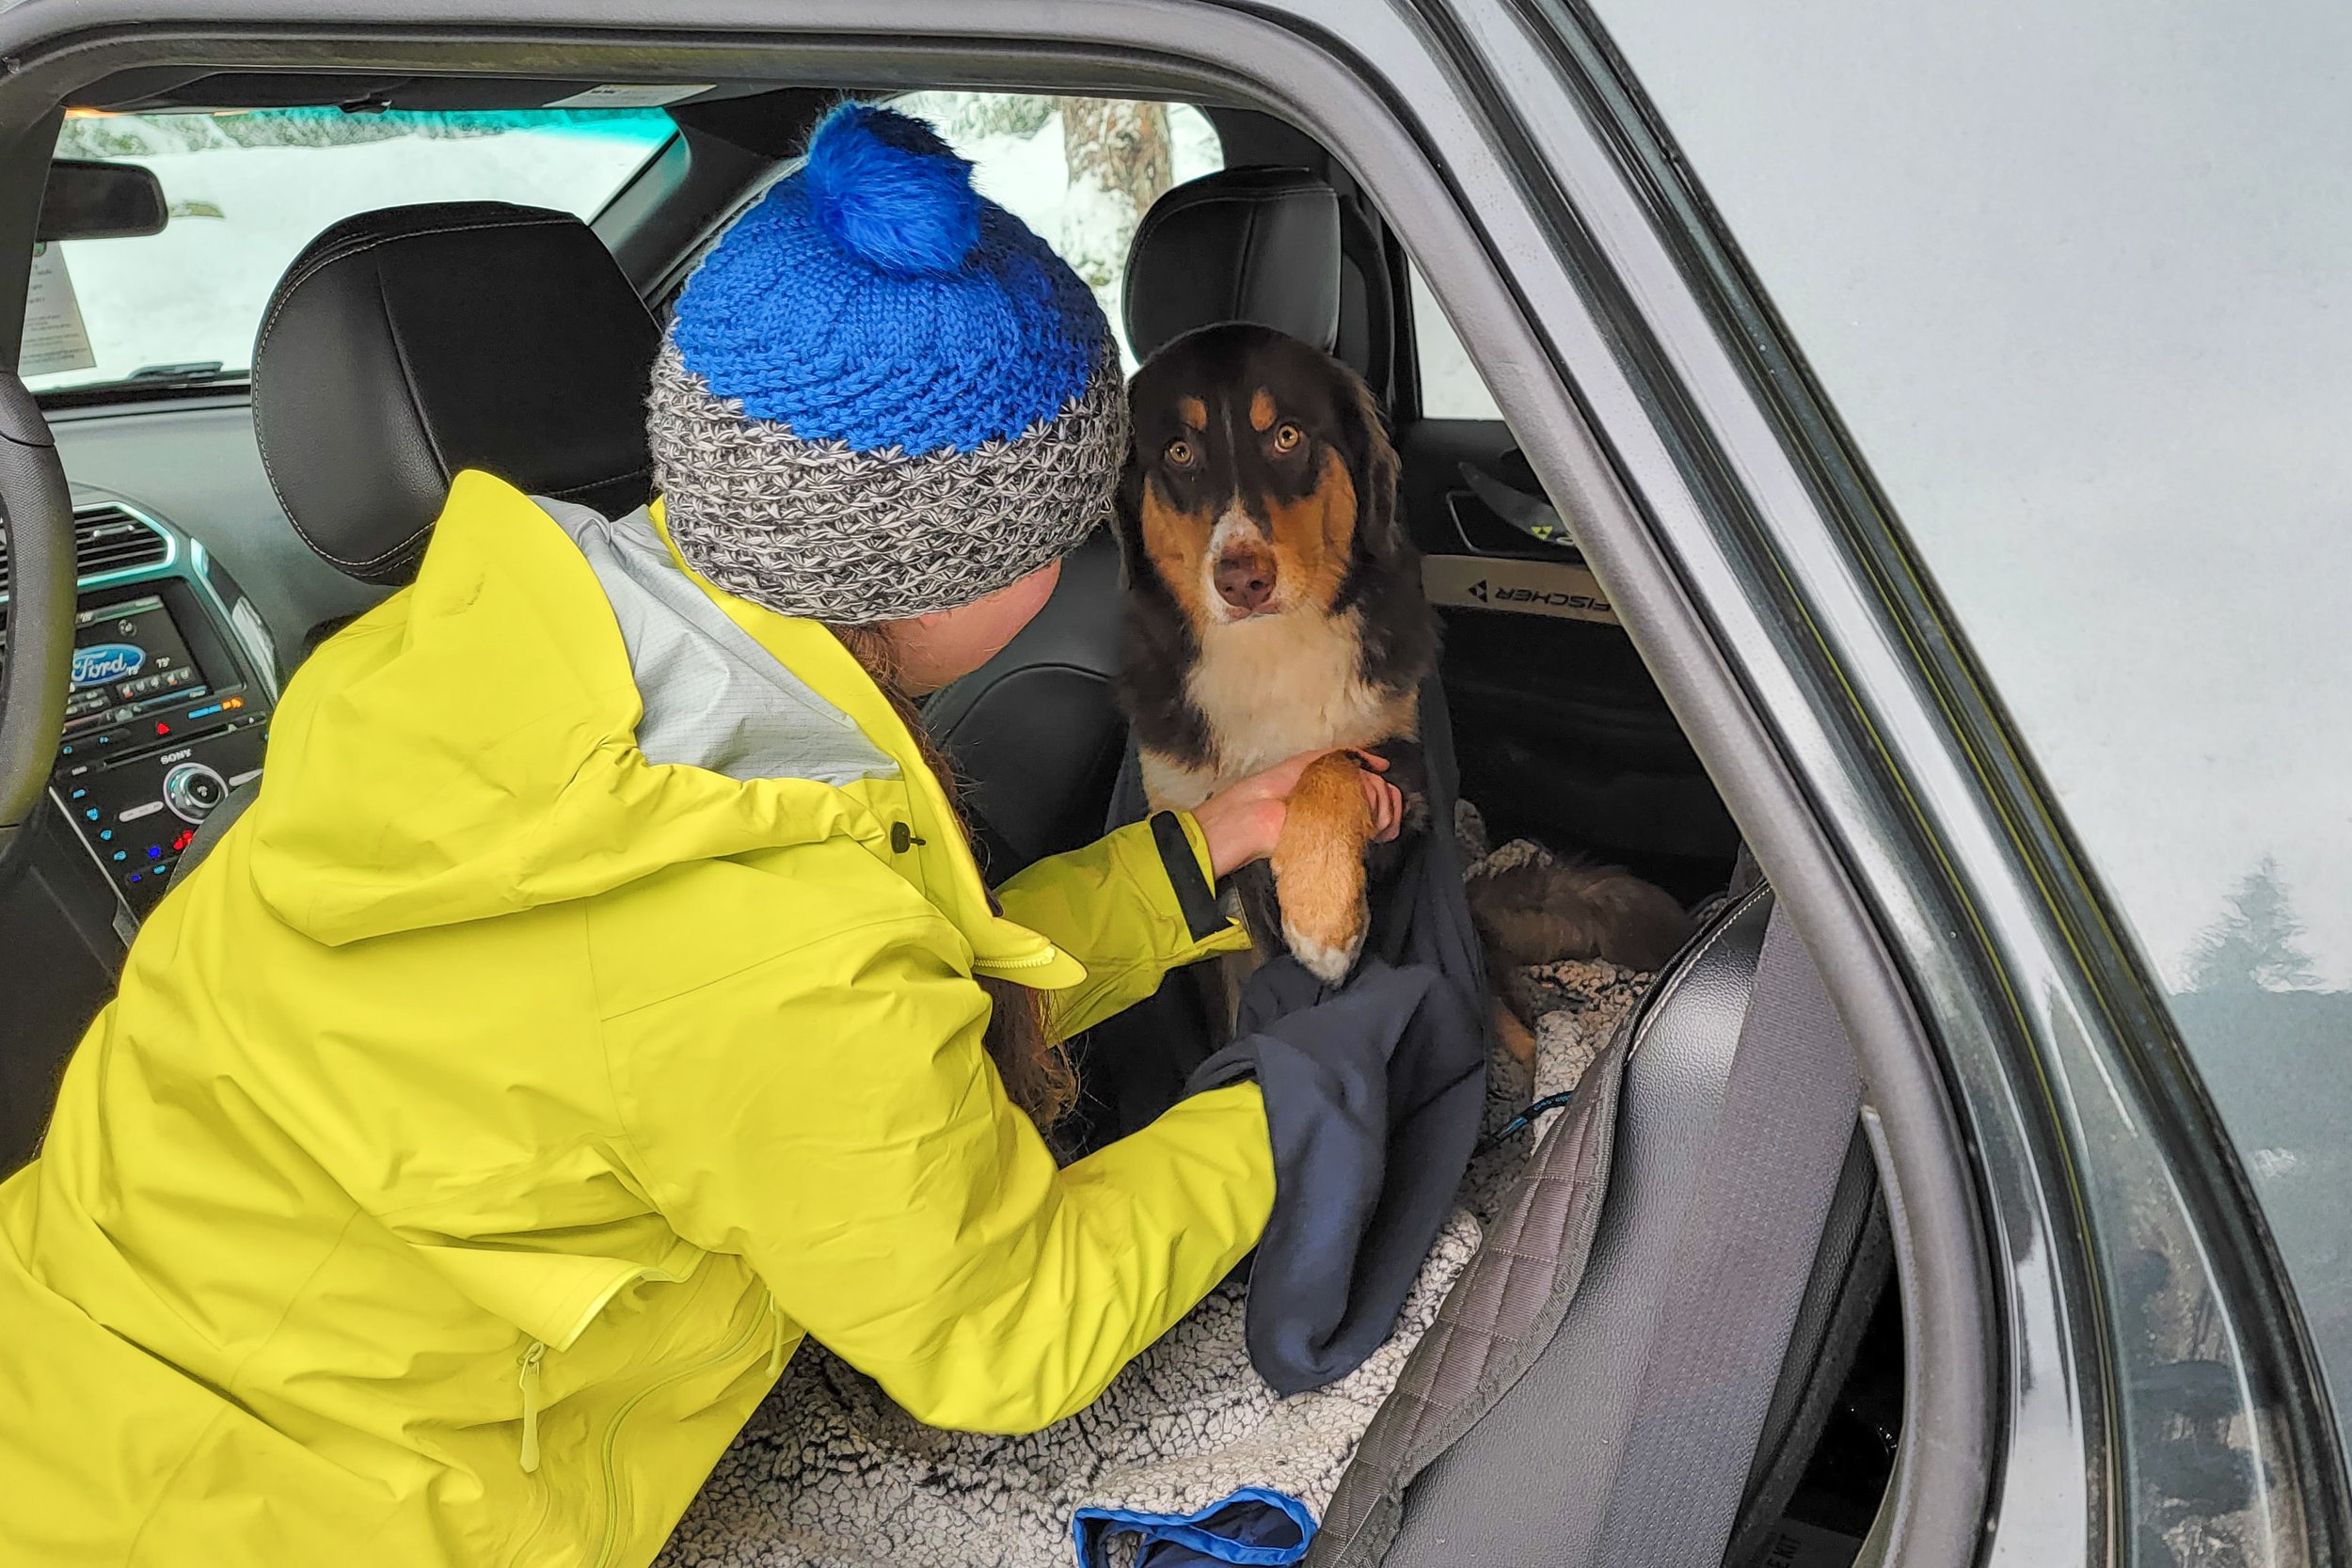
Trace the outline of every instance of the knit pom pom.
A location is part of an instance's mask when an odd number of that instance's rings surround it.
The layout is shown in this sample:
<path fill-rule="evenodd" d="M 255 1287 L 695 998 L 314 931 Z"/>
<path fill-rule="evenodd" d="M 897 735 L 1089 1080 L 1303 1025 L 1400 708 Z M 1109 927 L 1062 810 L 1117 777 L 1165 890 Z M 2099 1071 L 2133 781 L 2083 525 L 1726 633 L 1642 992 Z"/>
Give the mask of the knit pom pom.
<path fill-rule="evenodd" d="M 801 177 L 817 222 L 846 249 L 879 269 L 903 276 L 947 275 L 959 270 L 978 238 L 980 198 L 973 187 L 971 165 L 953 151 L 927 123 L 892 110 L 852 103 L 832 110 L 812 135 Z"/>

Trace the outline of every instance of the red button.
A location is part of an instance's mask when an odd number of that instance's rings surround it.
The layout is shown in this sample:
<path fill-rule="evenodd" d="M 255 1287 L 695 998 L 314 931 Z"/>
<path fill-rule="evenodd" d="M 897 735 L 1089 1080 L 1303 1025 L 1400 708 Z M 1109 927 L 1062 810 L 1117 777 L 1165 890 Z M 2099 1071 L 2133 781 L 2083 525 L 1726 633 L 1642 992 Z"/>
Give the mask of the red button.
<path fill-rule="evenodd" d="M 169 725 L 166 722 L 158 721 L 155 724 L 155 734 L 160 736 L 167 736 L 171 733 Z"/>

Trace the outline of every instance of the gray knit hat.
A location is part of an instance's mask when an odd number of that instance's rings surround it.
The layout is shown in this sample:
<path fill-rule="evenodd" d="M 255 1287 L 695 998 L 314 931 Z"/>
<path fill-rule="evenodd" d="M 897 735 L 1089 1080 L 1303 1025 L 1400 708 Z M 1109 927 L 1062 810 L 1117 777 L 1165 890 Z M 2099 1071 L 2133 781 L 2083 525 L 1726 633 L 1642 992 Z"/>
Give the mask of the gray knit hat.
<path fill-rule="evenodd" d="M 786 614 L 863 625 L 952 608 L 1001 589 L 1072 549 L 1107 514 L 1127 436 L 1119 353 L 1092 293 L 1027 227 L 972 190 L 970 166 L 921 122 L 871 105 L 843 105 L 817 129 L 803 164 L 732 227 L 686 286 L 653 372 L 647 425 L 669 531 L 685 560 L 718 585 Z"/>

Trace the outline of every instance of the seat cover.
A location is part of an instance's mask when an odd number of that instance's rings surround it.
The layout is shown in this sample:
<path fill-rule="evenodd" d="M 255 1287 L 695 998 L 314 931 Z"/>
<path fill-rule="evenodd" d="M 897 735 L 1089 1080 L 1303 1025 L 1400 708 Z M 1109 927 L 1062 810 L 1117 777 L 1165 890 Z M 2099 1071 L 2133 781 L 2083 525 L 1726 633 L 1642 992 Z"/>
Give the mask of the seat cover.
<path fill-rule="evenodd" d="M 1570 1108 L 1544 1134 L 1512 1211 L 1454 1290 L 1343 1479 L 1308 1559 L 1311 1568 L 1516 1568 L 1530 1562 L 1615 1565 L 1610 1513 L 1644 1487 L 1681 1500 L 1728 1497 L 1738 1517 L 1722 1521 L 1728 1538 L 1765 1491 L 1774 1505 L 1787 1495 L 1780 1449 L 1819 1431 L 1792 1386 L 1761 1386 L 1761 1437 L 1713 1473 L 1624 1473 L 1672 1422 L 1696 1418 L 1660 1407 L 1658 1363 L 1680 1259 L 1708 1222 L 1710 1156 L 1736 1107 L 1728 1097 L 1773 902 L 1761 887 L 1729 908 L 1696 937 L 1588 1075 Z M 1807 1370 L 1837 1373 L 1821 1352 L 1834 1314 L 1813 1308 L 1856 1268 L 1872 1224 L 1884 1227 L 1867 1159 L 1852 1159 L 1851 1133 L 1792 1153 L 1836 1178 L 1828 1212 L 1764 1247 L 1759 1291 L 1795 1298 L 1795 1323 L 1781 1336 Z M 1834 1068 L 1827 1094 L 1859 1094 L 1851 1069 Z"/>

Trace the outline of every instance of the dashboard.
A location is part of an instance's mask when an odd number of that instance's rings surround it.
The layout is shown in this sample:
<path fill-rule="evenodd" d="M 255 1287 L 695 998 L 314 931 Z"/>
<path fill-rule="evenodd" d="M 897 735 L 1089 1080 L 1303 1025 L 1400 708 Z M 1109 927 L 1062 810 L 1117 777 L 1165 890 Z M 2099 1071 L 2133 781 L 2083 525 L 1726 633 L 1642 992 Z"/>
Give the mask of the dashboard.
<path fill-rule="evenodd" d="M 153 515 L 123 501 L 79 499 L 75 507 L 77 604 L 66 721 L 49 783 L 52 802 L 113 895 L 123 936 L 164 895 L 172 870 L 201 825 L 235 790 L 259 779 L 278 678 L 275 640 L 250 599 L 202 545 Z M 7 645 L 6 605 L 0 602 L 0 651 Z"/>
<path fill-rule="evenodd" d="M 48 411 L 74 499 L 78 594 L 68 719 L 50 781 L 57 839 L 69 845 L 49 875 L 81 886 L 68 903 L 91 911 L 96 941 L 125 945 L 169 884 L 171 872 L 204 821 L 233 793 L 258 779 L 278 686 L 321 630 L 373 605 L 385 594 L 335 572 L 308 548 L 277 502 L 254 438 L 249 404 L 239 394 Z M 0 581 L 0 646 L 6 640 L 6 581 Z"/>
<path fill-rule="evenodd" d="M 278 503 L 254 438 L 250 409 L 243 396 L 220 395 L 48 412 L 75 509 L 76 610 L 67 721 L 50 772 L 47 808 L 27 824 L 15 879 L 0 892 L 0 946 L 18 983 L 0 1010 L 0 1172 L 34 1147 L 52 1103 L 62 1053 L 111 994 L 139 925 L 169 890 L 173 873 L 199 834 L 259 782 L 279 686 L 323 630 L 380 601 L 387 593 L 343 577 L 309 549 Z M 7 583 L 0 580 L 0 643 L 7 637 Z"/>

